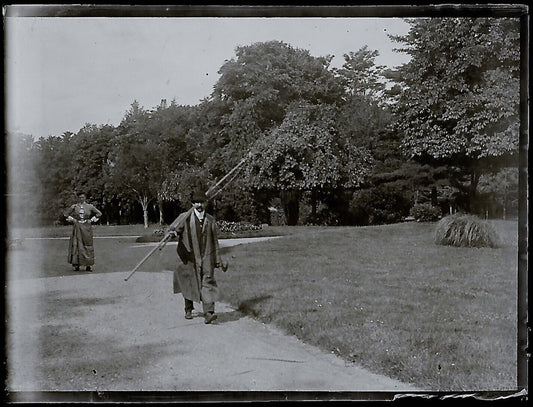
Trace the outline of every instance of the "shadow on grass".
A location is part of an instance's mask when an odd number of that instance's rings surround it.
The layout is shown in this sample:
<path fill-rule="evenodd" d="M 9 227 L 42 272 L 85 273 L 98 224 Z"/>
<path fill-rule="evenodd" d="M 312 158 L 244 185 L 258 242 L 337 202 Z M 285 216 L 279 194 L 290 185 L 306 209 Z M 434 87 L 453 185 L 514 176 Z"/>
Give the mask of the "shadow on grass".
<path fill-rule="evenodd" d="M 264 295 L 244 300 L 239 303 L 237 310 L 238 311 L 244 314 L 253 316 L 255 317 L 259 315 L 258 311 L 253 308 L 260 303 L 273 297 L 270 295 Z"/>
<path fill-rule="evenodd" d="M 217 312 L 218 317 L 216 321 L 217 324 L 221 324 L 231 322 L 237 321 L 238 320 L 245 316 L 246 315 L 242 312 L 238 310 L 232 310 L 234 311 L 224 312 Z"/>
<path fill-rule="evenodd" d="M 264 295 L 266 296 L 256 297 L 242 301 L 239 305 L 237 309 L 227 312 L 217 312 L 217 324 L 222 324 L 236 321 L 240 319 L 245 316 L 250 316 L 255 317 L 260 313 L 253 309 L 255 305 L 272 297 L 271 295 Z"/>

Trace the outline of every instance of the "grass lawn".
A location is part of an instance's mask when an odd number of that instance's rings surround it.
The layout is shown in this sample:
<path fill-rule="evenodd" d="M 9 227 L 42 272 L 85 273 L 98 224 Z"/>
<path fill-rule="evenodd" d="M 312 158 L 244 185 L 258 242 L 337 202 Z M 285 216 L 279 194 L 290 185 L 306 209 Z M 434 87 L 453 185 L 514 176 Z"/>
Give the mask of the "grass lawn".
<path fill-rule="evenodd" d="M 497 249 L 459 248 L 434 245 L 432 238 L 436 223 L 408 223 L 369 227 L 303 227 L 285 228 L 285 238 L 225 249 L 222 256 L 230 262 L 229 272 L 216 275 L 223 301 L 267 323 L 272 323 L 307 342 L 339 355 L 348 362 L 355 362 L 371 370 L 429 390 L 456 391 L 516 389 L 517 299 L 517 222 L 494 221 L 495 226 L 506 244 Z M 66 260 L 67 240 L 26 240 L 22 249 L 8 251 L 8 277 L 22 278 L 72 274 Z M 132 269 L 149 249 L 136 247 L 135 238 L 126 237 L 119 239 L 95 239 L 96 272 L 128 271 Z M 176 261 L 175 246 L 167 246 L 148 260 L 140 270 L 172 269 Z M 95 236 L 118 235 L 116 227 L 95 228 Z M 29 253 L 43 267 L 32 271 L 23 265 Z M 137 233 L 125 227 L 123 236 L 143 234 L 142 225 Z M 71 228 L 67 227 L 60 233 L 56 227 L 51 232 L 68 236 Z"/>
<path fill-rule="evenodd" d="M 117 225 L 109 226 L 97 224 L 93 226 L 93 232 L 95 236 L 138 236 L 142 242 L 156 242 L 162 239 L 162 235 L 153 233 L 166 228 L 155 224 L 150 224 L 146 230 L 142 224 L 126 225 Z M 68 225 L 53 227 L 25 228 L 14 228 L 9 230 L 9 238 L 15 239 L 22 237 L 63 237 L 70 236 L 72 230 L 72 226 Z M 219 238 L 238 238 L 268 236 L 274 236 L 285 235 L 290 233 L 291 228 L 271 226 L 261 230 L 255 230 L 231 232 L 225 232 L 219 231 Z"/>
<path fill-rule="evenodd" d="M 50 227 L 26 228 L 15 228 L 9 229 L 9 238 L 32 237 L 66 237 L 70 236 L 72 229 L 72 225 L 62 225 L 64 226 Z M 142 224 L 126 225 L 119 225 L 109 226 L 97 224 L 93 226 L 93 231 L 95 236 L 138 236 L 152 231 L 159 227 L 157 225 L 150 225 L 146 230 Z"/>

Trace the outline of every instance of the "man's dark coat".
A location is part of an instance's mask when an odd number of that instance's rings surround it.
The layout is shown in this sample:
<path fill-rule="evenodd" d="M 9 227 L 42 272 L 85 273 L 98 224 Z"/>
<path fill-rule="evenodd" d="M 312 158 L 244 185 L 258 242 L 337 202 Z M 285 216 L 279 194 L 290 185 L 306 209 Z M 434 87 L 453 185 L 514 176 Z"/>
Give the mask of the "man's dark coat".
<path fill-rule="evenodd" d="M 179 238 L 177 249 L 178 255 L 183 264 L 179 264 L 174 274 L 174 293 L 182 293 L 184 298 L 197 302 L 216 302 L 218 295 L 218 288 L 214 276 L 215 265 L 221 263 L 217 233 L 217 228 L 215 220 L 211 215 L 205 213 L 203 224 L 200 229 L 198 221 L 192 208 L 186 212 L 182 213 L 169 227 L 177 231 Z"/>

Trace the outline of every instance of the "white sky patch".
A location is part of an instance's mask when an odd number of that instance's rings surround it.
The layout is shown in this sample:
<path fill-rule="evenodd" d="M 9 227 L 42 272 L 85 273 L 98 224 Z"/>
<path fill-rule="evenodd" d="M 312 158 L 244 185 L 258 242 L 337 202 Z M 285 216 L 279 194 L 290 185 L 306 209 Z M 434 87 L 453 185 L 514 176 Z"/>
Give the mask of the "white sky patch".
<path fill-rule="evenodd" d="M 225 61 L 234 58 L 236 47 L 264 41 L 279 40 L 298 48 L 308 49 L 313 56 L 335 55 L 332 65 L 339 68 L 344 61 L 342 55 L 365 46 L 380 53 L 376 63 L 393 67 L 408 61 L 408 56 L 392 51 L 397 45 L 388 38 L 387 34 L 405 34 L 410 26 L 399 18 L 133 18 L 55 18 L 7 17 L 5 21 L 6 47 L 6 106 L 7 130 L 36 136 L 62 135 L 66 131 L 76 132 L 87 123 L 118 125 L 133 101 L 137 100 L 145 108 L 154 108 L 164 99 L 182 104 L 194 105 L 211 94 L 214 85 L 219 78 L 218 71 Z"/>

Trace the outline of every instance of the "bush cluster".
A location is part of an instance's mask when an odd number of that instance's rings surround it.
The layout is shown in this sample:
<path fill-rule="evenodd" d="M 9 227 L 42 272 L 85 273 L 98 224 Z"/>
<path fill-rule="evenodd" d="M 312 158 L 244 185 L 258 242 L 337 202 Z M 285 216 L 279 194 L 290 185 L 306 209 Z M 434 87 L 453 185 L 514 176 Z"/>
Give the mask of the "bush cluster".
<path fill-rule="evenodd" d="M 440 207 L 434 206 L 429 203 L 416 203 L 410 210 L 410 214 L 416 221 L 421 222 L 430 222 L 438 220 L 442 216 L 442 211 Z"/>
<path fill-rule="evenodd" d="M 408 215 L 410 206 L 411 206 L 409 193 L 405 191 L 404 185 L 389 183 L 387 184 L 382 184 L 372 188 L 360 190 L 355 192 L 352 199 L 349 204 L 349 210 L 355 225 L 370 225 L 394 223 L 399 221 Z"/>
<path fill-rule="evenodd" d="M 499 246 L 500 239 L 492 225 L 487 222 L 482 220 L 476 216 L 459 213 L 443 217 L 438 223 L 435 232 L 434 239 L 436 244 L 443 245 L 447 245 L 459 247 L 490 247 L 494 248 Z"/>
<path fill-rule="evenodd" d="M 305 217 L 303 224 L 306 225 L 331 226 L 335 226 L 339 224 L 338 214 L 333 211 L 326 208 L 317 212 L 315 216 L 309 215 Z"/>

